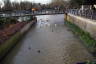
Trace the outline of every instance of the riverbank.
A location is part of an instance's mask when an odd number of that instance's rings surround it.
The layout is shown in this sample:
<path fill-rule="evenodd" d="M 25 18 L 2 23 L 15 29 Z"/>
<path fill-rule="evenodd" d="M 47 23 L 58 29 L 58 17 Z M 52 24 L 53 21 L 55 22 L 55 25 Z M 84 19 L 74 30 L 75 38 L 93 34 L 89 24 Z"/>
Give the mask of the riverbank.
<path fill-rule="evenodd" d="M 87 48 L 89 50 L 89 52 L 91 52 L 94 57 L 96 56 L 96 41 L 95 38 L 92 36 L 92 33 L 95 33 L 92 31 L 89 32 L 89 30 L 93 30 L 93 29 L 91 29 L 92 28 L 95 28 L 91 26 L 91 23 L 92 21 L 89 22 L 89 21 L 87 22 L 83 20 L 83 18 L 79 18 L 72 15 L 70 13 L 69 15 L 65 15 L 65 20 L 66 22 L 65 23 L 70 28 L 71 28 L 71 31 L 80 38 L 80 40 L 82 40 L 83 41 L 83 43 Z M 87 31 L 88 28 L 90 29 Z M 91 28 L 88 27 L 91 27 Z"/>
<path fill-rule="evenodd" d="M 92 58 L 91 54 L 87 51 L 85 47 L 82 45 L 80 40 L 75 36 L 74 35 L 70 30 L 69 32 L 69 28 L 64 25 L 64 15 L 46 15 L 44 16 L 37 16 L 37 20 L 38 20 L 36 25 L 30 29 L 30 30 L 26 35 L 20 42 L 20 43 L 16 45 L 16 46 L 6 57 L 2 62 L 2 64 L 76 64 L 80 62 L 84 62 L 88 60 L 91 60 Z"/>
<path fill-rule="evenodd" d="M 36 23 L 36 20 L 34 20 L 32 21 L 27 24 L 19 31 L 15 34 L 3 44 L 1 45 L 0 46 L 0 59 L 1 61 L 3 57 L 6 56 L 7 53 L 16 45 L 18 41 L 22 39 L 22 35 L 23 37 L 25 33 L 26 35 L 26 33 L 32 26 L 32 25 Z"/>

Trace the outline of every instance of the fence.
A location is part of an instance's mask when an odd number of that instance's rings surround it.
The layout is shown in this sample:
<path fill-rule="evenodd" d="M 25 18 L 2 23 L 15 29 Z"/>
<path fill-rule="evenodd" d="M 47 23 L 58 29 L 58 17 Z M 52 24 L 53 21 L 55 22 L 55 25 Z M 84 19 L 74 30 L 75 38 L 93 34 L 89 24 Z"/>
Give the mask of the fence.
<path fill-rule="evenodd" d="M 62 10 L 46 10 L 34 11 L 30 11 L 32 12 L 28 11 L 24 10 L 26 11 L 18 11 L 6 13 L 2 13 L 1 12 L 0 17 L 13 17 L 17 16 L 15 17 L 20 16 L 26 16 L 29 15 L 27 16 L 32 15 L 41 15 L 54 14 L 64 14 L 64 11 Z"/>
<path fill-rule="evenodd" d="M 76 15 L 90 19 L 95 20 L 96 20 L 96 10 L 86 10 L 74 9 L 70 9 L 68 10 L 67 11 L 67 12 L 72 14 Z"/>

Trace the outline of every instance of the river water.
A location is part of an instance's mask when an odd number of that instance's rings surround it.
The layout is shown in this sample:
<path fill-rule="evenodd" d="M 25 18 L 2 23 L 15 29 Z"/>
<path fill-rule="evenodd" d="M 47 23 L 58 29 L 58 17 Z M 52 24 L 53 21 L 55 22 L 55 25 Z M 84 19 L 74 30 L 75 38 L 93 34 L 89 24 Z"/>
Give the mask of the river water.
<path fill-rule="evenodd" d="M 38 20 L 36 25 L 31 28 L 30 30 L 19 43 L 7 56 L 3 61 L 2 64 L 75 64 L 79 62 L 84 62 L 92 59 L 92 56 L 90 54 L 83 45 L 82 45 L 80 40 L 75 36 L 74 35 L 70 30 L 69 28 L 64 25 L 64 15 L 60 14 L 61 15 L 47 15 L 37 16 L 37 20 Z"/>

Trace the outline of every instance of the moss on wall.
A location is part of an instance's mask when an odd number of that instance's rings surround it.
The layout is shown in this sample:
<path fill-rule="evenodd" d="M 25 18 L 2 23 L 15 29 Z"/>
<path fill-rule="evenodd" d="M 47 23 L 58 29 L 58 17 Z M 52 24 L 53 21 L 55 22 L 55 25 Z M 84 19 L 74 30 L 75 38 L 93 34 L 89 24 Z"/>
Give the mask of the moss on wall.
<path fill-rule="evenodd" d="M 15 46 L 15 45 L 21 38 L 21 33 L 19 32 L 17 33 L 4 43 L 5 44 L 0 45 L 0 60 L 9 50 L 10 49 L 14 46 Z"/>
<path fill-rule="evenodd" d="M 0 45 L 0 61 L 10 50 L 11 49 L 16 45 L 19 40 L 21 40 L 25 33 L 26 35 L 27 31 L 33 26 L 34 23 L 35 25 L 36 21 L 33 21 L 29 23 L 21 29 L 22 30 L 18 32 L 8 40 L 3 44 Z"/>
<path fill-rule="evenodd" d="M 86 45 L 88 49 L 89 49 L 92 54 L 93 52 L 94 57 L 96 53 L 96 40 L 94 38 L 93 39 L 89 33 L 84 31 L 75 24 L 74 24 L 69 21 L 65 21 L 65 24 L 69 27 L 70 27 L 73 33 L 75 34 L 83 41 L 84 45 Z"/>

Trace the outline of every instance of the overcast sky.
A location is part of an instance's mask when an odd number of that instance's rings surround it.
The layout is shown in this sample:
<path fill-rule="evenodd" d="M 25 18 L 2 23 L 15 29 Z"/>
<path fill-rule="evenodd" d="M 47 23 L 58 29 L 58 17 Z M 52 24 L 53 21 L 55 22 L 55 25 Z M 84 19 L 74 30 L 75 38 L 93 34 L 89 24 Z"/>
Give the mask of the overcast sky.
<path fill-rule="evenodd" d="M 28 1 L 36 3 L 39 3 L 46 4 L 51 2 L 51 0 L 10 0 L 13 2 L 17 2 L 24 1 Z M 0 0 L 0 5 L 1 7 L 4 6 L 3 2 L 1 1 L 3 0 Z"/>
<path fill-rule="evenodd" d="M 18 1 L 16 2 L 24 1 L 28 1 L 32 2 L 45 4 L 51 2 L 51 0 L 10 0 L 13 1 Z M 1 2 L 1 0 L 0 0 L 0 4 Z"/>

